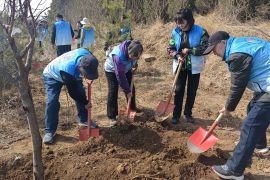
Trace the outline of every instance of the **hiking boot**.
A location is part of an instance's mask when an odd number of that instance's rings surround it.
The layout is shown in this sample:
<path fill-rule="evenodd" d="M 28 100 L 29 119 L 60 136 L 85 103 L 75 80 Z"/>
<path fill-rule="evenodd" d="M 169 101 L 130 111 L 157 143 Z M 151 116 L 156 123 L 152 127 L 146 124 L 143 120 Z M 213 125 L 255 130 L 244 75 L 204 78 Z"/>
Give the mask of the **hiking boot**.
<path fill-rule="evenodd" d="M 212 166 L 212 170 L 220 177 L 224 179 L 242 180 L 244 179 L 244 175 L 237 174 L 229 170 L 228 166 L 225 164 L 226 165 L 221 165 L 217 166 L 216 164 L 216 166 Z"/>
<path fill-rule="evenodd" d="M 178 124 L 179 122 L 179 118 L 172 118 L 171 121 L 172 124 Z"/>
<path fill-rule="evenodd" d="M 255 153 L 260 154 L 265 154 L 269 152 L 269 148 L 267 146 L 266 148 L 262 148 L 262 149 L 255 148 Z"/>
<path fill-rule="evenodd" d="M 194 118 L 190 115 L 184 115 L 184 119 L 189 123 L 195 123 Z"/>
<path fill-rule="evenodd" d="M 79 124 L 78 125 L 83 128 L 84 127 L 88 128 L 86 127 L 88 127 L 88 122 L 87 121 L 85 122 L 79 122 Z M 93 129 L 94 128 L 98 128 L 98 125 L 93 121 L 91 121 L 91 128 Z"/>
<path fill-rule="evenodd" d="M 113 119 L 109 118 L 110 126 L 112 127 L 116 125 L 117 124 L 117 120 L 115 119 Z"/>
<path fill-rule="evenodd" d="M 54 138 L 55 134 L 53 133 L 45 133 L 44 137 L 43 138 L 43 143 L 46 144 L 53 144 L 54 142 Z"/>

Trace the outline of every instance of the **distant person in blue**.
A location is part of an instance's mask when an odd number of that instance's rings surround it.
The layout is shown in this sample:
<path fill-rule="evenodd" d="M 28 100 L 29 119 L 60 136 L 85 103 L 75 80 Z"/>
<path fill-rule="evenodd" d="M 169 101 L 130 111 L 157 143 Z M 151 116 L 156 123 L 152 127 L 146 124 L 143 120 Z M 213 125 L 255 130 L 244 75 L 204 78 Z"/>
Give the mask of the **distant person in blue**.
<path fill-rule="evenodd" d="M 83 20 L 81 22 L 82 26 L 81 31 L 81 47 L 85 48 L 89 48 L 93 47 L 94 43 L 94 30 L 93 25 L 92 27 L 88 19 L 89 18 L 83 18 Z"/>
<path fill-rule="evenodd" d="M 222 58 L 228 66 L 228 69 L 231 74 L 231 84 L 229 96 L 225 105 L 219 112 L 226 115 L 235 110 L 246 88 L 247 88 L 254 92 L 254 95 L 247 107 L 247 116 L 244 121 L 241 128 L 240 140 L 235 149 L 232 157 L 223 165 L 213 166 L 212 168 L 217 175 L 222 178 L 240 180 L 244 179 L 244 172 L 247 165 L 250 160 L 255 149 L 259 152 L 264 153 L 268 152 L 266 137 L 266 131 L 270 122 L 270 42 L 264 40 L 256 37 L 240 37 L 238 38 L 230 36 L 227 32 L 219 31 L 210 36 L 208 43 L 208 47 L 203 54 L 208 54 L 213 51 L 214 54 Z"/>
<path fill-rule="evenodd" d="M 74 32 L 70 23 L 64 20 L 63 21 L 63 17 L 61 14 L 57 14 L 56 17 L 56 21 L 53 26 L 51 40 L 52 44 L 56 46 L 57 54 L 57 56 L 59 56 L 67 52 L 71 51 L 72 37 L 73 39 L 74 33 Z"/>
<path fill-rule="evenodd" d="M 54 141 L 54 137 L 57 129 L 58 123 L 58 117 L 60 106 L 59 99 L 59 95 L 62 87 L 64 84 L 67 88 L 69 95 L 75 100 L 77 108 L 80 126 L 87 126 L 87 110 L 90 105 L 86 97 L 85 91 L 83 87 L 82 78 L 85 78 L 89 80 L 94 80 L 98 78 L 98 61 L 94 55 L 88 50 L 84 48 L 80 48 L 64 54 L 58 57 L 49 63 L 45 68 L 43 72 L 43 79 L 45 83 L 46 92 L 47 98 L 45 113 L 45 135 L 42 141 L 46 144 L 52 144 Z M 91 121 L 91 128 L 95 128 L 97 125 Z"/>
<path fill-rule="evenodd" d="M 39 43 L 39 44 L 40 49 L 42 47 L 42 43 L 44 40 L 48 35 L 48 25 L 47 21 L 43 20 L 42 20 L 38 23 L 37 28 L 37 39 Z"/>
<path fill-rule="evenodd" d="M 131 40 L 133 39 L 132 36 L 130 21 L 128 17 L 124 14 L 125 15 L 122 15 L 120 23 L 119 37 L 118 42 L 120 42 L 120 43 L 126 40 Z"/>

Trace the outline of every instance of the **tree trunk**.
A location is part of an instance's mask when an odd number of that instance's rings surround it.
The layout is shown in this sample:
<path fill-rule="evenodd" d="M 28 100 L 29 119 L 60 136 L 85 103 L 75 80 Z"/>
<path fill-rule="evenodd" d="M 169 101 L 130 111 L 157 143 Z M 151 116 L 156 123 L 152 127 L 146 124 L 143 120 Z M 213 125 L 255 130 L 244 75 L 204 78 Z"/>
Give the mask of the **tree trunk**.
<path fill-rule="evenodd" d="M 44 172 L 42 160 L 42 140 L 40 135 L 38 123 L 32 97 L 27 75 L 24 73 L 22 73 L 20 78 L 19 81 L 19 90 L 23 106 L 23 108 L 27 115 L 27 118 L 31 134 L 33 149 L 33 179 L 39 180 L 43 180 L 44 178 Z M 22 72 L 21 69 L 20 72 Z"/>

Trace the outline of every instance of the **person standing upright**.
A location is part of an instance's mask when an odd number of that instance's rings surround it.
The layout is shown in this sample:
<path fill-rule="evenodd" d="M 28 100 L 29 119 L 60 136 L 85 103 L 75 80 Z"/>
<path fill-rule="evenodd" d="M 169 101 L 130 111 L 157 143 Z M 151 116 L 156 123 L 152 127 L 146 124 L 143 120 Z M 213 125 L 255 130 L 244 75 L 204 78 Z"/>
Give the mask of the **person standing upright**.
<path fill-rule="evenodd" d="M 64 20 L 62 15 L 61 14 L 57 14 L 56 17 L 56 21 L 53 26 L 52 35 L 51 40 L 52 44 L 56 46 L 57 54 L 57 56 L 59 56 L 67 52 L 71 51 L 72 37 L 73 39 L 74 33 L 74 32 L 70 23 L 69 22 Z"/>
<path fill-rule="evenodd" d="M 83 26 L 81 30 L 81 47 L 85 48 L 89 48 L 93 47 L 94 43 L 94 29 L 91 25 L 88 19 L 88 18 L 85 17 L 81 22 L 81 23 Z"/>
<path fill-rule="evenodd" d="M 209 36 L 206 30 L 200 26 L 196 25 L 193 17 L 191 9 L 182 9 L 177 12 L 175 17 L 175 21 L 177 26 L 173 29 L 168 49 L 167 49 L 169 54 L 173 59 L 173 72 L 175 73 L 178 67 L 178 59 L 180 55 L 185 56 L 185 60 L 182 66 L 181 71 L 177 80 L 174 101 L 175 106 L 173 114 L 172 123 L 177 124 L 181 116 L 183 99 L 185 91 L 186 82 L 187 80 L 187 96 L 184 113 L 184 117 L 187 122 L 194 123 L 194 120 L 192 116 L 192 109 L 195 101 L 196 93 L 199 83 L 200 77 L 200 73 L 203 71 L 205 62 L 202 55 L 205 49 L 204 45 L 206 45 Z"/>

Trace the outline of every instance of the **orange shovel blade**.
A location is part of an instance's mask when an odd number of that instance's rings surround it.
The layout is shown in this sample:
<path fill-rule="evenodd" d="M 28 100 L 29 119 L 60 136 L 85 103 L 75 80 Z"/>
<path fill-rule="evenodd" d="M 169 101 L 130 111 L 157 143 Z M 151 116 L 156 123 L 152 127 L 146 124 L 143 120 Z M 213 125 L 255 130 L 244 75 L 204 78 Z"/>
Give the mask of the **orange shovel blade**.
<path fill-rule="evenodd" d="M 157 108 L 156 107 L 156 111 L 159 117 L 160 116 L 169 116 L 169 114 L 173 112 L 175 105 L 170 103 L 168 105 L 168 101 L 160 101 L 160 102 Z"/>
<path fill-rule="evenodd" d="M 206 151 L 210 148 L 214 146 L 214 145 L 218 140 L 218 138 L 211 134 L 205 141 L 204 139 L 207 133 L 207 131 L 200 127 L 200 128 L 195 131 L 189 138 L 187 143 L 189 150 L 193 153 L 201 153 Z"/>

